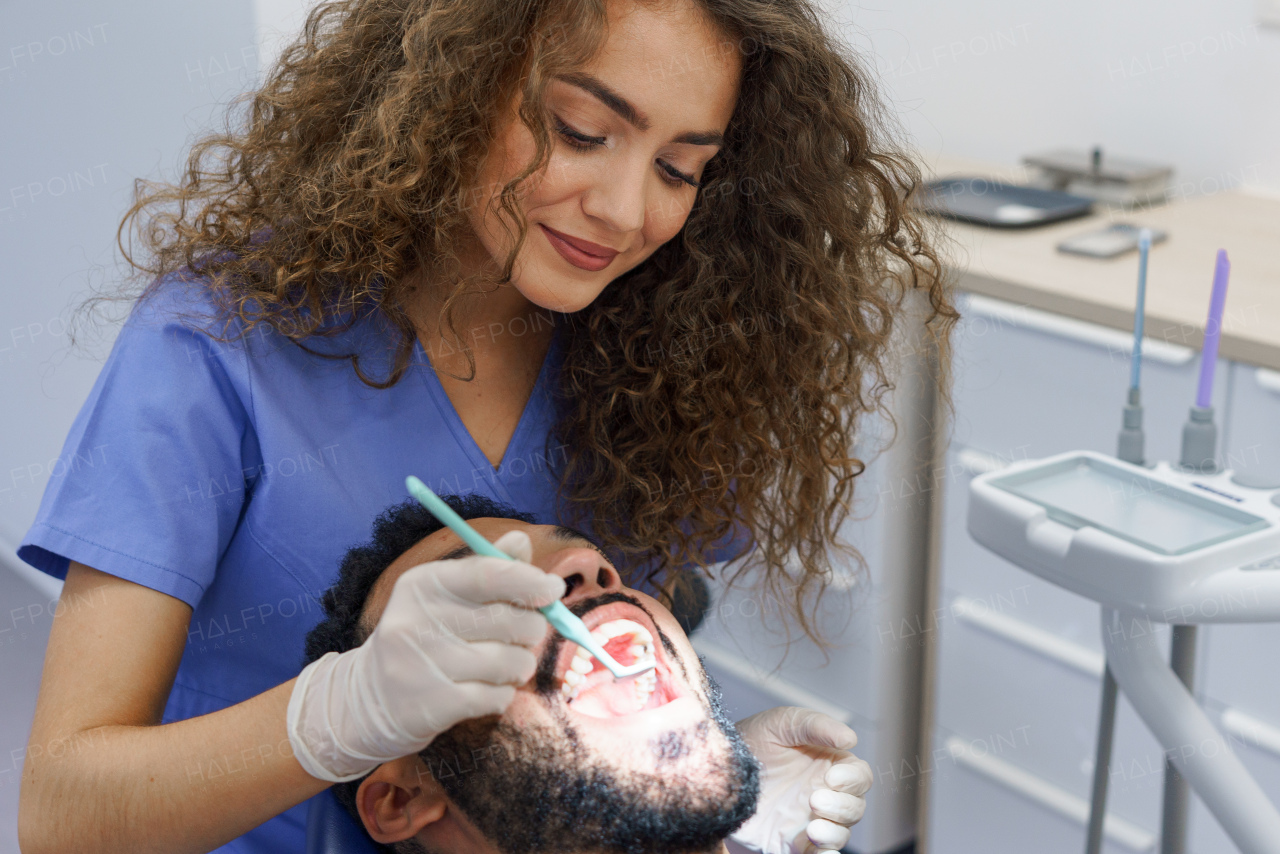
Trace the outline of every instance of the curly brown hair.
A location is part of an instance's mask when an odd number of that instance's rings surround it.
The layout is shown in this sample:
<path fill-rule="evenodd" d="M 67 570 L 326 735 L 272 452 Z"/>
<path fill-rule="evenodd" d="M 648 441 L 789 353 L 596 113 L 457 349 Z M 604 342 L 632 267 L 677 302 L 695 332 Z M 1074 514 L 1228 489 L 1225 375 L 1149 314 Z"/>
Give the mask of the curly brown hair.
<path fill-rule="evenodd" d="M 895 320 L 910 315 L 903 298 L 917 291 L 927 300 L 927 337 L 944 367 L 955 312 L 933 234 L 908 200 L 921 174 L 901 145 L 860 60 L 826 31 L 808 0 L 693 0 L 711 23 L 737 45 L 743 69 L 736 109 L 682 231 L 579 312 L 565 316 L 564 411 L 550 439 L 569 449 L 559 491 L 567 517 L 588 518 L 607 546 L 657 576 L 687 564 L 706 566 L 709 546 L 744 528 L 754 540 L 751 562 L 769 588 L 793 601 L 807 631 L 805 602 L 815 602 L 830 576 L 829 548 L 839 547 L 837 530 L 850 511 L 854 480 L 866 467 L 854 453 L 855 428 L 893 386 L 889 348 Z M 342 0 L 319 5 L 259 90 L 248 94 L 245 120 L 196 142 L 178 184 L 140 183 L 119 234 L 122 253 L 139 272 L 156 278 L 186 267 L 204 276 L 243 334 L 264 323 L 300 344 L 333 328 L 326 320 L 355 308 L 376 306 L 398 331 L 393 368 L 386 377 L 367 377 L 355 355 L 349 357 L 364 383 L 384 388 L 398 381 L 409 364 L 416 332 L 407 314 L 406 276 L 425 269 L 460 270 L 453 248 L 467 224 L 465 198 L 508 99 L 521 93 L 519 116 L 536 141 L 536 157 L 501 190 L 500 207 L 520 228 L 501 275 L 508 278 L 526 234 L 516 186 L 546 166 L 554 144 L 542 106 L 547 81 L 585 65 L 605 41 L 605 0 Z M 451 329 L 453 300 L 467 286 L 459 280 L 444 304 Z"/>

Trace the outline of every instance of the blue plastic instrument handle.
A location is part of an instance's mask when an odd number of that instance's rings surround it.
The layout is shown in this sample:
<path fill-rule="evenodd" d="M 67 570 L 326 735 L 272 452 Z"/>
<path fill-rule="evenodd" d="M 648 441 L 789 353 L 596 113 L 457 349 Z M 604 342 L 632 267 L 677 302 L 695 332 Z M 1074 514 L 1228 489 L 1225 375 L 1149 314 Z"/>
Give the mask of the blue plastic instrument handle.
<path fill-rule="evenodd" d="M 560 602 L 556 601 L 539 609 L 557 631 L 562 635 L 585 649 L 605 666 L 617 678 L 623 678 L 641 673 L 651 669 L 656 665 L 653 661 L 624 666 L 615 661 L 591 635 L 583 622 Z M 501 551 L 477 532 L 419 479 L 410 475 L 406 480 L 407 491 L 441 522 L 457 534 L 476 554 L 512 560 L 511 556 Z"/>

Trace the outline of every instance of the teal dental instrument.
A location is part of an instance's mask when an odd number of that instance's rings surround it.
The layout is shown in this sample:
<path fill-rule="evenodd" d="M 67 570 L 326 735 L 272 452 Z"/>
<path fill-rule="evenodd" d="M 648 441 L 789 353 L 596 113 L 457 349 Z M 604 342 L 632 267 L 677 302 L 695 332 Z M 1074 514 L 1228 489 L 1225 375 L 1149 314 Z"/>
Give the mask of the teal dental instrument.
<path fill-rule="evenodd" d="M 1142 425 L 1143 417 L 1140 389 L 1140 378 L 1147 278 L 1148 260 L 1153 235 L 1150 229 L 1144 228 L 1139 231 L 1138 243 L 1140 252 L 1137 297 L 1135 310 L 1133 351 L 1131 357 L 1130 384 L 1126 405 L 1123 410 L 1123 426 L 1119 435 L 1117 458 L 1137 465 L 1145 465 L 1144 450 L 1145 438 Z"/>
<path fill-rule="evenodd" d="M 593 638 L 583 622 L 559 601 L 538 609 L 561 635 L 585 649 L 610 671 L 615 678 L 625 678 L 654 669 L 656 662 L 651 660 L 626 666 L 620 664 Z M 506 554 L 485 539 L 420 480 L 412 475 L 406 478 L 407 491 L 442 523 L 459 536 L 476 554 L 512 560 L 511 556 Z"/>

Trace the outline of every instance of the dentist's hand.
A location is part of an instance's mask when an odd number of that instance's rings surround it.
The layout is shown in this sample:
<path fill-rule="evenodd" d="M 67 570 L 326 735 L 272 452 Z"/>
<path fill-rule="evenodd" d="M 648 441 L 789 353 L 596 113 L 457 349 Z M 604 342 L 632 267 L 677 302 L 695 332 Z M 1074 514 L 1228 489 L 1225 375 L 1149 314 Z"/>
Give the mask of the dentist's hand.
<path fill-rule="evenodd" d="M 426 563 L 405 571 L 396 581 L 380 620 L 364 644 L 342 653 L 330 652 L 306 667 L 295 682 L 287 712 L 288 735 L 296 757 L 309 774 L 336 783 L 360 778 L 380 763 L 414 753 L 462 720 L 503 712 L 514 699 L 516 686 L 530 680 L 537 667 L 532 649 L 544 638 L 549 623 L 536 609 L 559 599 L 566 592 L 563 579 L 531 565 L 532 546 L 525 532 L 511 530 L 494 544 L 516 560 L 477 556 Z"/>
<path fill-rule="evenodd" d="M 760 796 L 756 813 L 730 838 L 745 847 L 768 854 L 803 854 L 840 849 L 849 839 L 851 826 L 862 818 L 866 805 L 864 797 L 872 783 L 871 766 L 848 751 L 858 742 L 854 731 L 828 715 L 797 707 L 777 707 L 744 719 L 736 725 L 750 748 L 763 765 Z"/>

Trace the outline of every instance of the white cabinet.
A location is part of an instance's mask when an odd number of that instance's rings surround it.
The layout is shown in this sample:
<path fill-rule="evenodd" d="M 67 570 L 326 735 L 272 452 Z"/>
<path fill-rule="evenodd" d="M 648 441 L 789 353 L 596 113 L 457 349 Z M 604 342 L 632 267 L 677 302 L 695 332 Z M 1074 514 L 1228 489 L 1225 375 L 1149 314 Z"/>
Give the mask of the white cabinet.
<path fill-rule="evenodd" d="M 922 634 L 910 627 L 921 625 L 925 588 L 926 518 L 934 496 L 919 487 L 929 464 L 930 422 L 918 409 L 922 399 L 930 397 L 919 363 L 897 371 L 899 382 L 890 405 L 899 426 L 896 442 L 884 449 L 888 431 L 878 419 L 861 425 L 859 454 L 867 456 L 867 470 L 856 481 L 854 514 L 842 530 L 842 537 L 861 552 L 864 566 L 837 558 L 834 575 L 817 617 L 817 626 L 830 647 L 825 650 L 808 641 L 788 618 L 791 604 L 788 598 L 772 599 L 755 589 L 728 589 L 716 584 L 712 613 L 692 639 L 713 675 L 723 684 L 727 704 L 735 711 L 755 711 L 762 705 L 806 705 L 844 720 L 858 732 L 857 754 L 870 763 L 877 779 L 864 817 L 854 829 L 848 848 L 866 854 L 896 851 L 916 838 L 917 780 L 909 771 L 918 763 Z M 921 348 L 903 347 L 906 358 L 918 358 Z"/>
<path fill-rule="evenodd" d="M 1204 703 L 1210 708 L 1210 717 L 1227 737 L 1227 741 L 1265 793 L 1269 795 L 1274 803 L 1280 803 L 1280 728 L 1244 715 L 1234 708 L 1224 708 L 1211 698 Z M 1188 824 L 1189 850 L 1196 852 L 1229 852 L 1237 850 L 1215 818 L 1198 799 L 1194 798 Z M 1255 650 L 1250 660 L 1257 667 L 1274 658 L 1275 653 L 1280 647 L 1273 647 L 1266 650 Z M 1275 682 L 1273 671 L 1255 670 L 1255 681 Z"/>
<path fill-rule="evenodd" d="M 1231 398 L 1225 431 L 1225 464 L 1235 472 L 1234 477 L 1244 485 L 1260 488 L 1280 488 L 1280 372 L 1234 363 L 1231 367 Z"/>
<path fill-rule="evenodd" d="M 782 703 L 813 706 L 843 717 L 860 733 L 859 753 L 875 768 L 877 782 L 850 847 L 858 851 L 889 851 L 895 839 L 909 840 L 913 796 L 927 780 L 927 850 L 933 854 L 1081 851 L 1084 845 L 1103 661 L 1098 605 L 1039 579 L 979 547 L 967 532 L 968 487 L 973 477 L 1016 461 L 1082 448 L 1113 454 L 1129 377 L 1129 335 L 983 298 L 966 298 L 957 335 L 954 380 L 955 420 L 935 494 L 904 474 L 904 456 L 878 457 L 858 484 L 860 521 L 851 522 L 846 533 L 866 557 L 869 572 L 833 586 L 818 623 L 834 646 L 825 653 L 780 626 L 786 605 L 751 592 L 716 590 L 717 608 L 694 640 L 723 684 L 730 711 L 745 714 Z M 1269 662 L 1280 649 L 1280 626 L 1202 626 L 1197 691 L 1263 786 L 1280 800 L 1280 679 L 1269 678 Z M 1105 850 L 1110 854 L 1153 851 L 1158 840 L 1165 753 L 1122 696 L 1112 759 Z M 1261 476 L 1280 475 L 1280 387 L 1252 368 L 1221 362 L 1213 390 L 1224 464 Z M 1177 460 L 1181 432 L 1198 383 L 1199 353 L 1173 344 L 1147 341 L 1142 375 L 1148 460 Z M 921 506 L 939 498 L 940 595 L 934 612 L 925 614 L 902 581 L 904 540 Z M 912 724 L 908 673 L 925 638 L 938 639 L 933 726 L 926 746 L 914 749 L 904 734 Z M 1215 821 L 1193 796 L 1188 851 L 1199 854 L 1233 850 Z M 1156 628 L 1167 646 L 1168 628 Z"/>
<path fill-rule="evenodd" d="M 1199 631 L 1201 670 L 1197 681 L 1199 692 L 1229 708 L 1234 709 L 1271 727 L 1280 737 L 1280 676 L 1276 672 L 1274 661 L 1280 653 L 1280 624 L 1217 625 L 1201 627 Z"/>
<path fill-rule="evenodd" d="M 952 441 L 1005 460 L 1036 458 L 1080 448 L 1114 454 L 1129 382 L 1131 335 L 1024 307 L 972 295 L 962 301 L 963 319 L 957 329 L 954 367 L 956 416 Z M 1188 347 L 1145 339 L 1142 381 L 1148 459 L 1177 459 L 1182 428 L 1195 397 L 1199 366 L 1198 353 Z M 1220 413 L 1227 393 L 1227 367 L 1219 362 L 1212 398 Z"/>
<path fill-rule="evenodd" d="M 783 624 L 781 618 L 788 616 L 791 603 L 762 595 L 758 591 L 717 588 L 715 612 L 697 637 L 743 659 L 762 672 L 784 674 L 787 681 L 869 721 L 878 718 L 874 685 L 877 674 L 876 656 L 883 644 L 878 635 L 876 621 L 884 622 L 886 618 L 878 613 L 867 586 L 849 589 L 830 589 L 823 603 L 820 627 L 833 645 L 825 651 L 807 640 L 793 623 Z"/>
<path fill-rule="evenodd" d="M 869 762 L 877 779 L 863 819 L 855 826 L 847 849 L 865 854 L 896 851 L 915 837 L 917 802 L 916 780 L 901 771 L 917 763 L 918 720 L 921 636 L 903 634 L 900 626 L 919 624 L 917 593 L 894 575 L 904 564 L 894 541 L 903 539 L 911 512 L 893 504 L 886 489 L 882 512 L 847 523 L 843 535 L 857 546 L 867 563 L 866 573 L 845 565 L 823 600 L 817 627 L 830 645 L 825 651 L 805 638 L 789 617 L 790 602 L 762 595 L 758 590 L 714 585 L 714 605 L 705 623 L 693 636 L 694 645 L 723 690 L 726 709 L 736 717 L 778 705 L 799 705 L 825 712 L 849 724 L 858 733 L 857 755 Z M 881 501 L 879 488 L 890 481 L 891 461 L 881 457 L 859 484 L 866 503 Z"/>
<path fill-rule="evenodd" d="M 1078 854 L 1084 849 L 1087 803 L 1008 762 L 1004 743 L 996 744 L 978 738 L 957 736 L 940 729 L 936 734 L 932 754 L 932 797 L 928 833 L 928 850 L 937 854 Z M 1120 819 L 1111 819 L 1106 826 L 1103 854 L 1132 854 L 1154 850 L 1155 836 L 1146 829 Z"/>
<path fill-rule="evenodd" d="M 1280 650 L 1280 624 L 1220 625 L 1202 628 L 1204 672 L 1199 685 L 1206 696 L 1247 719 L 1253 719 L 1274 734 L 1267 740 L 1273 747 L 1263 750 L 1259 762 L 1280 761 L 1280 682 L 1269 663 Z M 1233 363 L 1231 396 L 1225 435 L 1225 463 L 1234 470 L 1233 477 L 1246 485 L 1280 489 L 1280 372 Z M 1280 799 L 1280 782 L 1272 789 Z M 1235 718 L 1228 714 L 1228 725 Z"/>

